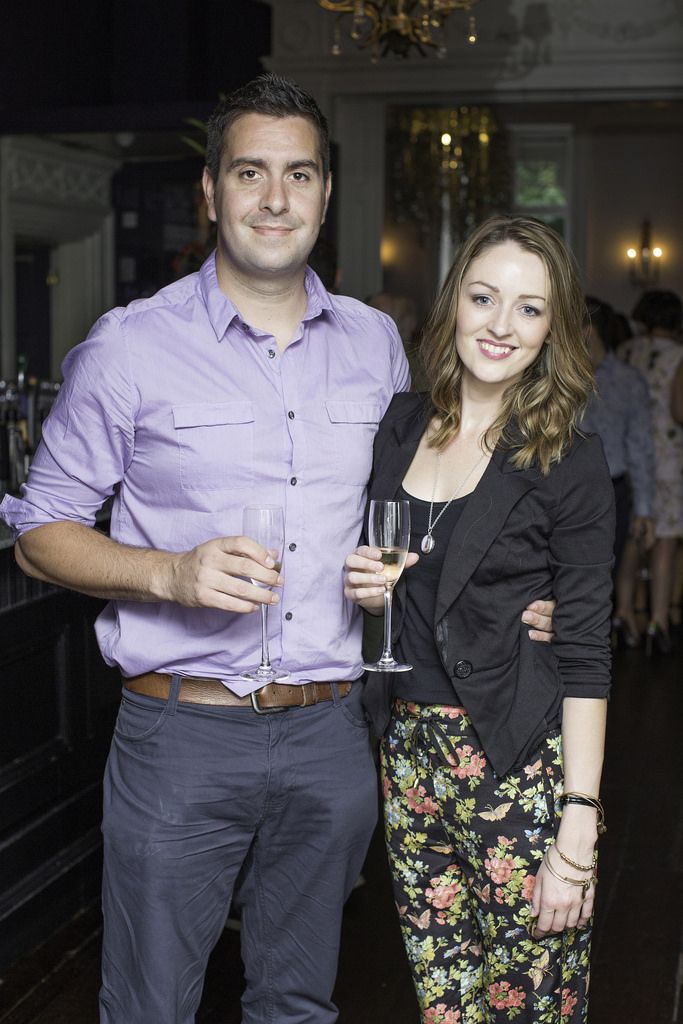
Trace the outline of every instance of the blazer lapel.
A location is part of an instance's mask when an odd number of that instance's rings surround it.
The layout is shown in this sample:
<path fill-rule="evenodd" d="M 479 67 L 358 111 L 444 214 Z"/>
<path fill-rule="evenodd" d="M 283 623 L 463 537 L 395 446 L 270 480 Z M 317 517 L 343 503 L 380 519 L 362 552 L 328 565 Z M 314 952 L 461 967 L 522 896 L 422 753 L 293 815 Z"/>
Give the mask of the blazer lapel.
<path fill-rule="evenodd" d="M 449 542 L 440 578 L 435 609 L 435 624 L 442 618 L 459 595 L 488 549 L 500 532 L 511 510 L 528 491 L 536 486 L 538 470 L 517 471 L 509 462 L 505 450 L 496 449 L 488 466 L 477 487 L 470 496 Z"/>
<path fill-rule="evenodd" d="M 414 457 L 420 441 L 429 420 L 430 410 L 425 400 L 418 403 L 416 394 L 416 405 L 407 416 L 395 422 L 393 426 L 393 444 L 385 446 L 385 451 L 377 462 L 369 492 L 370 499 L 393 499 Z"/>

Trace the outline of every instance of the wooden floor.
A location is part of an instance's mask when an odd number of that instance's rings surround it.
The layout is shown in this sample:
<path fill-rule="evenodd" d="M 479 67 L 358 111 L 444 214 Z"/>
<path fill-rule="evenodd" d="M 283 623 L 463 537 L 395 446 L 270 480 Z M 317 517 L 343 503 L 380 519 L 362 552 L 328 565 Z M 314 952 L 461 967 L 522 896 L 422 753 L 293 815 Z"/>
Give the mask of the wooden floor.
<path fill-rule="evenodd" d="M 679 997 L 683 980 L 683 801 L 680 736 L 683 705 L 683 661 L 680 649 L 676 657 L 646 659 L 640 651 L 616 654 L 603 793 L 610 828 L 601 841 L 601 861 L 591 994 L 591 1024 L 670 1024 L 683 1021 Z M 342 1024 L 417 1024 L 418 1017 L 396 923 L 380 834 L 373 841 L 364 872 L 365 884 L 353 893 L 347 906 L 336 998 Z M 12 966 L 0 980 L 0 1024 L 96 1024 L 100 925 L 98 909 L 91 906 L 29 956 Z M 198 1020 L 201 1024 L 240 1024 L 239 997 L 242 982 L 238 931 L 227 929 L 212 956 Z"/>

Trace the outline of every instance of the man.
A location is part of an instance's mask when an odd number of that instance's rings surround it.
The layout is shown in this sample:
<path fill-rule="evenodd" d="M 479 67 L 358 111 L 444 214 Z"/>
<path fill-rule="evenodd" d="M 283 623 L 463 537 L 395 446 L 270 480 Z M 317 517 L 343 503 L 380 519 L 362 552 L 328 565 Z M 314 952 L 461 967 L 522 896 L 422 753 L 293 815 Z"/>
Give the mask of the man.
<path fill-rule="evenodd" d="M 360 620 L 342 593 L 343 561 L 358 541 L 376 427 L 394 392 L 410 384 L 402 344 L 389 318 L 351 299 L 329 295 L 305 264 L 323 220 L 330 192 L 327 126 L 314 101 L 293 84 L 266 74 L 228 97 L 210 119 L 204 187 L 210 217 L 217 223 L 217 251 L 199 271 L 146 299 L 106 314 L 64 362 L 64 381 L 22 500 L 6 498 L 1 511 L 18 532 L 17 559 L 27 573 L 112 601 L 96 625 L 101 651 L 124 675 L 123 699 L 105 776 L 102 1024 L 188 1024 L 195 1019 L 208 955 L 218 939 L 237 886 L 246 981 L 242 1021 L 325 1024 L 338 1018 L 332 999 L 343 904 L 360 871 L 376 819 L 376 780 L 361 696 Z M 241 534 L 242 507 L 254 503 L 280 504 L 286 511 L 286 544 L 281 576 L 268 552 Z M 269 604 L 271 660 L 290 672 L 290 681 L 261 688 L 240 676 L 259 659 L 259 604 Z M 96 510 L 114 494 L 110 539 L 91 530 Z M 524 620 L 548 628 L 548 620 L 531 609 Z"/>

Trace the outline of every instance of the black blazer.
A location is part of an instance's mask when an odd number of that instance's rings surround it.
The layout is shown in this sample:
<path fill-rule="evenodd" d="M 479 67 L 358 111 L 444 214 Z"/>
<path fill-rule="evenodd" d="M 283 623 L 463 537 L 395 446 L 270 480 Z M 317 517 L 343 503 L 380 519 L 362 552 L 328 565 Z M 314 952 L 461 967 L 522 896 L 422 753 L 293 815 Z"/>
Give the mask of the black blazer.
<path fill-rule="evenodd" d="M 434 634 L 438 652 L 459 701 L 466 707 L 491 765 L 499 776 L 522 765 L 560 718 L 563 697 L 607 697 L 610 683 L 610 626 L 614 529 L 614 490 L 598 436 L 576 436 L 569 450 L 545 477 L 536 467 L 517 471 L 502 448 L 498 447 L 476 489 L 472 492 L 448 544 L 436 600 Z M 413 458 L 432 411 L 426 396 L 412 393 L 396 394 L 380 425 L 376 438 L 369 498 L 393 499 Z M 553 620 L 553 644 L 532 641 L 519 616 L 530 601 L 554 596 L 558 601 Z M 365 690 L 365 704 L 378 735 L 384 734 L 390 717 L 391 675 L 370 673 Z M 401 579 L 395 590 L 396 612 L 392 625 L 396 636 L 400 635 L 405 578 Z"/>

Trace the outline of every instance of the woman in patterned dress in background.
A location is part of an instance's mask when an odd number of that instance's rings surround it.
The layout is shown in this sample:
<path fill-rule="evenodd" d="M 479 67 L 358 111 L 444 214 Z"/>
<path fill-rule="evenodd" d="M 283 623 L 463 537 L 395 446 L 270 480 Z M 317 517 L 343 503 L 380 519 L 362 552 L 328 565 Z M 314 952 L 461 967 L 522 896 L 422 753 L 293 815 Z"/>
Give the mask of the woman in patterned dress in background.
<path fill-rule="evenodd" d="M 683 425 L 674 419 L 675 407 L 683 405 L 683 344 L 681 338 L 682 303 L 679 297 L 671 291 L 652 290 L 644 294 L 634 310 L 634 319 L 643 324 L 646 332 L 619 345 L 618 355 L 644 375 L 649 387 L 655 454 L 655 494 L 653 512 L 655 523 L 655 542 L 649 557 L 650 592 L 649 623 L 645 636 L 646 652 L 672 653 L 669 616 L 677 548 L 683 533 Z M 637 635 L 634 599 L 640 555 L 636 539 L 628 539 L 617 575 L 615 616 L 623 621 Z"/>

